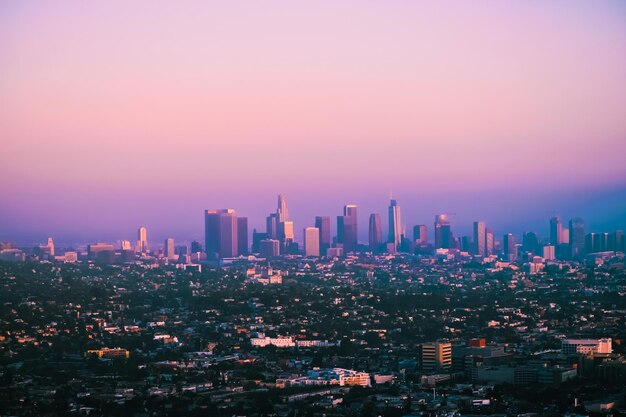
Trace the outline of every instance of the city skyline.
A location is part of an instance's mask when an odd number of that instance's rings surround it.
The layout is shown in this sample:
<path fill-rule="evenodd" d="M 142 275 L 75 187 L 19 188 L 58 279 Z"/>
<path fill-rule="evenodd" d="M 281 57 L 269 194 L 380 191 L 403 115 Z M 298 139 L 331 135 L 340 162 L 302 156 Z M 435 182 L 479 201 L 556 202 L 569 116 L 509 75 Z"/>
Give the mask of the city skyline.
<path fill-rule="evenodd" d="M 555 216 L 559 218 L 562 231 L 569 232 L 568 221 L 583 218 L 587 232 L 604 232 L 608 230 L 626 230 L 626 216 L 617 216 L 613 222 L 606 222 L 600 215 L 591 216 L 591 220 L 573 210 L 559 212 L 551 210 L 537 210 L 533 220 L 520 223 L 516 217 L 510 214 L 511 208 L 507 210 L 510 216 L 495 216 L 498 220 L 492 221 L 493 216 L 479 216 L 473 217 L 468 213 L 449 211 L 441 211 L 419 216 L 411 215 L 411 211 L 407 212 L 405 203 L 394 197 L 393 202 L 400 201 L 403 212 L 402 232 L 405 237 L 412 236 L 414 226 L 426 224 L 429 239 L 435 241 L 435 230 L 432 225 L 432 217 L 445 213 L 451 223 L 457 237 L 464 236 L 475 237 L 475 222 L 487 223 L 495 229 L 496 239 L 503 233 L 512 233 L 520 238 L 527 232 L 535 232 L 538 237 L 550 242 L 553 233 L 551 223 Z M 329 218 L 330 239 L 338 236 L 337 222 L 348 206 L 355 206 L 364 213 L 357 218 L 357 243 L 364 244 L 369 242 L 370 214 L 379 214 L 382 220 L 382 243 L 387 243 L 389 234 L 389 218 L 387 212 L 390 206 L 385 207 L 383 198 L 377 207 L 345 204 L 333 213 L 322 213 L 312 212 L 310 207 L 305 205 L 305 213 L 315 213 L 311 216 L 298 212 L 302 205 L 290 201 L 289 218 L 290 229 L 297 230 L 308 227 L 316 227 L 317 217 Z M 27 246 L 38 244 L 48 236 L 56 236 L 58 243 L 68 246 L 109 241 L 117 242 L 129 239 L 138 252 L 142 252 L 137 239 L 133 240 L 129 230 L 123 230 L 116 224 L 117 231 L 102 235 L 89 229 L 80 234 L 69 237 L 61 231 L 56 233 L 48 229 L 32 235 L 25 234 L 17 235 L 4 234 L 1 239 L 12 241 L 19 245 Z M 141 222 L 142 226 L 130 225 L 136 237 L 147 224 L 152 242 L 161 241 L 173 236 L 177 242 L 189 243 L 195 240 L 204 242 L 204 219 L 188 214 L 200 228 L 185 228 L 181 230 L 167 225 L 165 221 L 156 224 Z M 278 210 L 266 219 L 264 215 L 251 216 L 243 214 L 243 210 L 235 209 L 238 216 L 245 216 L 248 240 L 252 242 L 252 233 L 255 229 L 259 232 L 266 232 L 268 218 L 277 215 L 281 205 L 285 206 L 285 194 L 279 194 Z M 303 243 L 302 233 L 292 233 L 294 242 Z M 621 201 L 612 208 L 620 210 Z M 262 212 L 263 208 L 258 208 L 256 212 Z M 601 206 L 595 212 L 602 211 Z M 235 205 L 224 204 L 230 207 Z"/>
<path fill-rule="evenodd" d="M 360 206 L 359 240 L 364 240 L 369 212 L 385 213 L 385 197 L 391 188 L 402 205 L 405 223 L 429 223 L 433 213 L 456 212 L 461 225 L 482 217 L 498 231 L 508 224 L 518 234 L 556 210 L 565 218 L 579 216 L 597 230 L 624 228 L 626 208 L 626 169 L 622 156 L 625 150 L 626 86 L 621 81 L 626 70 L 626 6 L 618 1 L 501 4 L 395 3 L 391 5 L 349 1 L 341 5 L 272 1 L 263 6 L 195 2 L 187 7 L 149 3 L 96 5 L 70 1 L 61 5 L 5 3 L 0 6 L 0 61 L 3 65 L 0 93 L 0 176 L 9 180 L 1 181 L 0 234 L 4 239 L 33 242 L 54 234 L 72 242 L 93 236 L 106 241 L 144 224 L 161 240 L 172 234 L 177 240 L 203 227 L 195 214 L 209 207 L 234 207 L 251 219 L 250 229 L 262 227 L 257 220 L 278 190 L 291 197 L 294 224 L 303 226 L 316 214 L 336 215 L 344 203 L 354 202 Z"/>

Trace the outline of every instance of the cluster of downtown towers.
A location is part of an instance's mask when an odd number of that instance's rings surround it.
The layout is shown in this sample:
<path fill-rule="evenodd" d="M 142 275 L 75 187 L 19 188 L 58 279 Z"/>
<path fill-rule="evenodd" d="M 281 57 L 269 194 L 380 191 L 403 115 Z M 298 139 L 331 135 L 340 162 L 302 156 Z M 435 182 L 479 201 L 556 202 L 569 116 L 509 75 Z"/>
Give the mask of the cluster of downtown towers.
<path fill-rule="evenodd" d="M 380 214 L 371 214 L 369 220 L 369 247 L 359 246 L 357 236 L 357 205 L 344 205 L 343 215 L 337 217 L 337 236 L 331 240 L 331 218 L 327 216 L 316 216 L 314 227 L 306 227 L 303 231 L 303 251 L 294 240 L 294 224 L 289 219 L 285 197 L 279 194 L 277 209 L 266 217 L 266 232 L 253 232 L 252 252 L 258 253 L 265 258 L 302 253 L 306 256 L 338 256 L 363 249 L 376 253 L 415 252 L 428 253 L 438 249 L 459 250 L 482 256 L 494 256 L 497 248 L 510 262 L 517 259 L 519 246 L 511 233 L 504 235 L 501 247 L 497 247 L 493 232 L 483 221 L 474 222 L 473 239 L 466 237 L 456 238 L 452 232 L 450 221 L 445 213 L 435 216 L 434 231 L 434 246 L 428 243 L 428 226 L 416 225 L 413 229 L 413 240 L 406 236 L 401 220 L 400 206 L 392 199 L 388 208 L 388 230 L 387 239 L 383 240 L 382 222 Z M 205 251 L 208 259 L 230 258 L 248 254 L 248 218 L 238 217 L 233 209 L 205 210 Z M 601 236 L 587 249 L 589 235 L 585 236 L 585 223 L 580 219 L 571 219 L 568 229 L 563 227 L 558 217 L 550 219 L 550 241 L 541 247 L 537 234 L 531 232 L 525 234 L 521 248 L 535 255 L 545 254 L 545 249 L 561 258 L 580 258 L 584 253 L 606 248 L 597 246 Z M 622 235 L 616 232 L 613 240 L 623 241 Z"/>

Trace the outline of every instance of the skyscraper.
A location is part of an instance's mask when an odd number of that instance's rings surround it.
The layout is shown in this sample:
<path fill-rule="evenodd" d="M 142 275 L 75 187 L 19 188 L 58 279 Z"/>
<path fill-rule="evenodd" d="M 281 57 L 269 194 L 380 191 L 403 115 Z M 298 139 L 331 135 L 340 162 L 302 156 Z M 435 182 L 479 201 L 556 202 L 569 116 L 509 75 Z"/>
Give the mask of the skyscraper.
<path fill-rule="evenodd" d="M 510 233 L 503 236 L 503 250 L 504 256 L 508 261 L 513 262 L 517 259 L 517 248 L 514 235 Z"/>
<path fill-rule="evenodd" d="M 550 243 L 556 246 L 562 243 L 562 225 L 559 217 L 554 217 L 550 219 Z"/>
<path fill-rule="evenodd" d="M 220 213 L 219 229 L 220 251 L 219 249 L 220 258 L 225 258 L 236 257 L 238 254 L 238 234 L 237 230 L 238 222 L 234 210 L 228 209 Z"/>
<path fill-rule="evenodd" d="M 382 232 L 381 217 L 378 213 L 374 213 L 370 215 L 369 222 L 369 247 L 371 251 L 375 252 L 379 251 L 382 244 Z"/>
<path fill-rule="evenodd" d="M 585 236 L 585 253 L 588 254 L 598 252 L 600 251 L 600 240 L 597 234 L 593 232 L 591 232 Z"/>
<path fill-rule="evenodd" d="M 526 232 L 523 237 L 523 250 L 531 253 L 534 255 L 538 255 L 540 252 L 539 241 L 536 234 L 533 232 Z"/>
<path fill-rule="evenodd" d="M 343 216 L 338 216 L 337 221 L 337 242 L 343 244 L 344 253 L 347 253 L 356 250 L 358 242 L 357 235 L 357 205 L 346 205 L 344 208 L 344 212 Z"/>
<path fill-rule="evenodd" d="M 486 238 L 485 251 L 485 255 L 488 256 L 494 255 L 495 251 L 495 240 L 493 231 L 491 229 L 487 228 L 485 234 Z"/>
<path fill-rule="evenodd" d="M 146 227 L 141 226 L 138 230 L 138 237 L 137 252 L 143 253 L 147 253 L 148 252 L 147 231 Z"/>
<path fill-rule="evenodd" d="M 445 214 L 440 214 L 435 216 L 435 248 L 438 249 L 442 248 L 446 249 L 452 247 L 453 238 L 450 223 Z"/>
<path fill-rule="evenodd" d="M 400 208 L 396 200 L 392 199 L 388 208 L 388 223 L 389 229 L 388 238 L 388 242 L 393 244 L 396 250 L 399 249 L 402 237 L 401 213 Z"/>
<path fill-rule="evenodd" d="M 585 225 L 584 221 L 580 218 L 574 218 L 569 221 L 569 232 L 570 254 L 573 259 L 578 259 L 584 255 L 585 243 Z"/>
<path fill-rule="evenodd" d="M 330 216 L 317 216 L 315 219 L 315 227 L 319 229 L 320 237 L 320 254 L 325 255 L 327 250 L 330 246 L 331 241 L 330 220 Z"/>
<path fill-rule="evenodd" d="M 315 227 L 308 227 L 303 230 L 304 240 L 304 250 L 305 256 L 320 257 L 320 230 Z"/>
<path fill-rule="evenodd" d="M 191 242 L 191 246 L 190 250 L 192 254 L 193 253 L 203 252 L 203 249 L 201 244 L 199 243 L 201 242 L 193 241 Z"/>
<path fill-rule="evenodd" d="M 205 210 L 205 248 L 208 259 L 216 259 L 230 257 L 234 257 L 239 254 L 240 238 L 238 231 L 238 219 L 233 209 L 223 209 L 219 210 Z M 246 229 L 245 238 L 241 243 L 247 245 L 247 220 L 245 224 Z"/>
<path fill-rule="evenodd" d="M 247 255 L 249 246 L 248 245 L 248 217 L 237 217 L 237 233 L 238 251 L 238 255 Z"/>
<path fill-rule="evenodd" d="M 481 256 L 485 256 L 486 250 L 485 252 L 486 242 L 486 229 L 485 222 L 481 221 L 475 221 L 473 225 L 474 251 L 475 254 Z"/>
<path fill-rule="evenodd" d="M 426 225 L 415 225 L 413 229 L 413 234 L 414 240 L 417 245 L 426 245 L 428 242 L 428 230 Z"/>
<path fill-rule="evenodd" d="M 218 210 L 205 210 L 205 251 L 208 259 L 215 259 L 219 258 L 220 248 L 220 215 Z"/>
<path fill-rule="evenodd" d="M 165 240 L 164 247 L 164 257 L 168 258 L 169 259 L 174 259 L 175 257 L 175 243 L 173 238 L 168 238 Z"/>
<path fill-rule="evenodd" d="M 260 241 L 259 245 L 260 253 L 260 257 L 268 259 L 279 256 L 280 254 L 280 242 L 275 239 L 266 239 Z"/>
<path fill-rule="evenodd" d="M 286 201 L 285 197 L 281 194 L 278 195 L 277 213 L 277 217 L 279 222 L 282 222 L 287 221 L 288 217 L 288 211 L 286 205 Z"/>
<path fill-rule="evenodd" d="M 266 221 L 266 231 L 268 238 L 272 239 L 276 239 L 278 235 L 278 215 L 275 213 L 271 213 L 267 216 Z"/>

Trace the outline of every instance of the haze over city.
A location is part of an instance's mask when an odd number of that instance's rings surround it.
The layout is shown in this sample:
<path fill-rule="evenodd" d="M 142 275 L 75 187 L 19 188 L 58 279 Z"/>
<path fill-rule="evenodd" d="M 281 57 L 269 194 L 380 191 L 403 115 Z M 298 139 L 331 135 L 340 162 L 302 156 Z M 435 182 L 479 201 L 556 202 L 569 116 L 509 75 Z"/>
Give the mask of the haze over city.
<path fill-rule="evenodd" d="M 297 229 L 311 225 L 315 215 L 338 216 L 344 204 L 358 204 L 362 213 L 385 212 L 390 192 L 401 202 L 406 224 L 431 224 L 437 212 L 457 213 L 452 220 L 459 233 L 470 232 L 472 220 L 485 219 L 499 232 L 535 231 L 547 236 L 547 220 L 557 212 L 564 218 L 583 216 L 589 230 L 626 228 L 626 82 L 626 7 L 623 2 L 476 3 L 344 2 L 337 4 L 314 2 L 191 2 L 184 5 L 161 2 L 89 4 L 71 1 L 60 4 L 3 3 L 0 7 L 0 177 L 0 233 L 3 238 L 26 244 L 43 241 L 49 234 L 66 243 L 132 238 L 138 225 L 147 225 L 154 240 L 169 236 L 188 241 L 202 236 L 203 209 L 231 206 L 250 219 L 250 228 L 263 229 L 265 214 L 274 208 L 276 193 L 286 194 Z M 367 215 L 361 215 L 359 231 L 366 231 Z"/>

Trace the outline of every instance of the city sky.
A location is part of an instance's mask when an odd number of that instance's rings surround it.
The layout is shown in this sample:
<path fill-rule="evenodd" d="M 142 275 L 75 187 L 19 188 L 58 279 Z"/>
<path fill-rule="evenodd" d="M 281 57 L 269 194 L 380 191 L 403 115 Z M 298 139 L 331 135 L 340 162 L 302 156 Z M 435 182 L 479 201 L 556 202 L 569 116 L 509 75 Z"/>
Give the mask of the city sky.
<path fill-rule="evenodd" d="M 246 1 L 134 2 L 0 2 L 0 239 L 28 243 L 55 236 L 66 242 L 135 239 L 136 227 L 147 225 L 150 238 L 201 239 L 204 209 L 231 207 L 250 218 L 250 227 L 264 228 L 264 216 L 275 209 L 277 193 L 284 193 L 300 240 L 302 227 L 313 225 L 314 215 L 338 216 L 344 203 L 358 204 L 362 241 L 370 211 L 385 216 L 390 192 L 399 200 L 405 225 L 432 224 L 436 212 L 457 213 L 452 218 L 455 234 L 469 233 L 472 219 L 485 219 L 499 234 L 534 230 L 546 236 L 548 218 L 558 212 L 564 220 L 581 215 L 594 230 L 626 229 L 626 3 L 619 1 L 475 2 L 345 1 L 335 2 Z"/>

